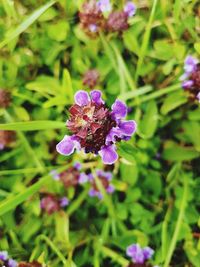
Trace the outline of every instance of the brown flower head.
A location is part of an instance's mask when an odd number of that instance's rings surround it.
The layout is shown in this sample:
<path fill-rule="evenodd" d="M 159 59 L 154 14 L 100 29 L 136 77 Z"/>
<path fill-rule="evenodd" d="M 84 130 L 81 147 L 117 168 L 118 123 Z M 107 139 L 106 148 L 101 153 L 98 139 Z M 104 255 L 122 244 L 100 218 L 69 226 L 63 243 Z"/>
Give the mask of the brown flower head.
<path fill-rule="evenodd" d="M 42 198 L 40 202 L 41 209 L 43 210 L 50 215 L 60 210 L 64 207 L 68 205 L 69 203 L 68 199 L 66 197 L 60 198 L 58 196 L 48 193 L 50 194 L 47 194 L 43 197 Z"/>
<path fill-rule="evenodd" d="M 93 89 L 97 84 L 100 76 L 98 71 L 95 69 L 90 69 L 92 70 L 88 70 L 84 75 L 83 79 L 83 83 L 84 85 L 90 87 L 88 88 Z"/>
<path fill-rule="evenodd" d="M 38 263 L 40 262 L 34 261 L 30 263 L 26 262 L 20 262 L 18 265 L 18 267 L 42 267 L 42 264 Z"/>
<path fill-rule="evenodd" d="M 0 130 L 0 150 L 2 150 L 6 147 L 9 147 L 12 142 L 13 144 L 14 139 L 15 141 L 15 136 L 16 136 L 15 132 L 11 131 L 8 131 Z"/>
<path fill-rule="evenodd" d="M 0 90 L 0 108 L 6 108 L 10 105 L 11 97 L 9 92 L 5 90 L 1 89 Z"/>
<path fill-rule="evenodd" d="M 98 5 L 97 4 L 96 0 L 90 0 L 86 2 L 85 2 L 82 7 L 82 11 L 79 12 L 80 26 L 84 29 L 85 33 L 91 37 L 96 37 L 100 31 L 101 30 L 103 29 L 105 24 L 105 20 L 103 15 Z"/>
<path fill-rule="evenodd" d="M 129 16 L 128 15 L 125 11 L 115 11 L 111 13 L 110 14 L 107 21 L 106 27 L 108 31 L 115 32 L 121 32 L 127 30 L 129 26 L 128 21 Z"/>

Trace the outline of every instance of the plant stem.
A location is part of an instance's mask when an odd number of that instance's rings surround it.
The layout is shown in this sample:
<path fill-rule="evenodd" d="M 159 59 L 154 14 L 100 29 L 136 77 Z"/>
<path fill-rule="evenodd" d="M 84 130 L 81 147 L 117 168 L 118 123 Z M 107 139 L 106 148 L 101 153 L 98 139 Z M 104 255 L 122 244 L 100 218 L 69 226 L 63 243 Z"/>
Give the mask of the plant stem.
<path fill-rule="evenodd" d="M 169 249 L 167 254 L 166 257 L 163 267 L 168 267 L 170 263 L 177 241 L 179 232 L 180 232 L 181 225 L 183 218 L 187 202 L 188 192 L 188 179 L 186 175 L 184 174 L 184 181 L 183 195 L 180 208 L 178 217 L 174 232 L 171 242 L 169 246 Z"/>
<path fill-rule="evenodd" d="M 104 246 L 102 248 L 102 253 L 106 256 L 110 257 L 113 261 L 118 262 L 121 266 L 125 267 L 128 266 L 129 262 L 129 261 L 124 258 L 119 254 L 108 248 Z"/>
<path fill-rule="evenodd" d="M 72 215 L 74 211 L 76 211 L 85 199 L 87 197 L 88 193 L 88 187 L 76 198 L 77 199 L 73 201 L 70 205 L 67 211 L 68 216 Z"/>

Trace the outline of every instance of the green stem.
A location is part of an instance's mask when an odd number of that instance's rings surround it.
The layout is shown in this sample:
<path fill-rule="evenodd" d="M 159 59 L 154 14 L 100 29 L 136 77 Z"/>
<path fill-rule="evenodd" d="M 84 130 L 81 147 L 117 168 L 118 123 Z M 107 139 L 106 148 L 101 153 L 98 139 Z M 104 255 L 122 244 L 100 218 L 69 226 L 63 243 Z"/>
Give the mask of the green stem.
<path fill-rule="evenodd" d="M 136 106 L 144 102 L 148 101 L 152 99 L 155 99 L 159 97 L 169 93 L 180 89 L 181 88 L 180 84 L 177 84 L 170 86 L 163 89 L 160 89 L 160 90 L 148 95 L 143 97 L 136 102 L 134 102 L 132 106 Z"/>
<path fill-rule="evenodd" d="M 76 211 L 80 206 L 87 196 L 88 194 L 88 188 L 86 188 L 76 199 L 76 200 L 71 203 L 67 211 L 68 216 L 72 215 L 74 211 Z"/>
<path fill-rule="evenodd" d="M 124 258 L 119 254 L 108 248 L 104 246 L 102 248 L 102 252 L 104 255 L 109 257 L 114 261 L 118 263 L 122 266 L 125 267 L 129 265 L 129 261 Z"/>
<path fill-rule="evenodd" d="M 180 208 L 178 217 L 174 232 L 171 242 L 169 246 L 169 249 L 167 254 L 166 257 L 163 267 L 169 267 L 169 266 L 177 241 L 181 226 L 184 215 L 185 210 L 187 202 L 188 192 L 188 179 L 186 175 L 184 173 L 184 182 L 183 195 Z"/>
<path fill-rule="evenodd" d="M 63 255 L 60 251 L 60 249 L 59 251 L 56 245 L 54 245 L 54 244 L 48 237 L 44 235 L 40 235 L 38 238 L 38 240 L 42 240 L 46 242 L 49 246 L 57 255 L 64 265 L 65 266 L 67 266 L 67 261 Z"/>
<path fill-rule="evenodd" d="M 135 77 L 135 82 L 137 85 L 138 78 L 144 59 L 148 45 L 150 37 L 152 24 L 154 17 L 157 4 L 158 0 L 154 0 L 151 12 L 149 19 L 144 36 L 142 42 L 141 51 L 140 49 L 139 57 L 136 70 Z"/>

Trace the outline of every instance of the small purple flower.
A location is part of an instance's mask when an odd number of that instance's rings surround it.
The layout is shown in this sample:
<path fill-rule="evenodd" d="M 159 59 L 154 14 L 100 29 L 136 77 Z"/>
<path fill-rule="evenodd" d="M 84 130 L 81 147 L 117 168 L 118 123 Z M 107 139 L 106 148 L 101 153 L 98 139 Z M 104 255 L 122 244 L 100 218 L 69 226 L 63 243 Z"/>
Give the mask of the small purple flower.
<path fill-rule="evenodd" d="M 194 82 L 191 80 L 185 80 L 184 82 L 183 80 L 182 87 L 185 89 L 189 89 L 193 86 Z"/>
<path fill-rule="evenodd" d="M 80 90 L 75 95 L 75 103 L 69 110 L 70 114 L 70 118 L 67 122 L 67 126 L 73 134 L 72 136 L 65 136 L 56 147 L 58 152 L 63 155 L 70 155 L 76 150 L 84 149 L 85 153 L 90 153 L 99 154 L 105 164 L 113 164 L 118 158 L 116 143 L 122 140 L 129 140 L 136 130 L 136 125 L 135 121 L 126 121 L 124 120 L 127 114 L 127 106 L 121 100 L 116 100 L 112 106 L 110 111 L 106 106 L 102 98 L 101 90 L 91 90 L 90 97 L 86 91 Z"/>
<path fill-rule="evenodd" d="M 58 173 L 57 170 L 51 170 L 49 174 L 50 174 L 55 181 L 57 181 L 61 178 L 60 177 Z"/>
<path fill-rule="evenodd" d="M 84 173 L 81 173 L 79 177 L 79 182 L 80 184 L 84 184 L 84 183 L 88 182 L 89 178 L 87 177 L 89 176 Z"/>
<path fill-rule="evenodd" d="M 16 261 L 12 259 L 9 259 L 8 262 L 8 267 L 17 267 L 17 265 L 18 265 Z"/>
<path fill-rule="evenodd" d="M 105 13 L 103 12 L 110 12 L 112 10 L 112 6 L 111 5 L 110 0 L 99 0 L 97 3 L 97 5 L 101 11 L 101 12 Z"/>
<path fill-rule="evenodd" d="M 75 162 L 74 165 L 73 165 L 76 170 L 80 171 L 82 167 L 81 163 L 77 162 Z"/>
<path fill-rule="evenodd" d="M 98 30 L 98 29 L 97 25 L 93 24 L 91 24 L 88 26 L 90 31 L 93 33 L 97 32 Z"/>
<path fill-rule="evenodd" d="M 200 92 L 199 92 L 196 97 L 200 103 Z"/>
<path fill-rule="evenodd" d="M 3 261 L 7 260 L 8 258 L 8 252 L 6 251 L 0 251 L 0 260 Z"/>
<path fill-rule="evenodd" d="M 60 207 L 65 207 L 69 205 L 69 201 L 68 198 L 64 197 L 60 199 Z"/>
<path fill-rule="evenodd" d="M 189 74 L 195 71 L 197 67 L 198 61 L 197 59 L 189 55 L 190 56 L 187 56 L 184 63 L 185 65 L 184 64 L 184 69 L 187 74 Z"/>
<path fill-rule="evenodd" d="M 131 17 L 135 15 L 136 11 L 136 7 L 134 3 L 132 1 L 128 1 L 125 5 L 124 8 L 124 12 L 128 14 L 129 17 Z"/>
<path fill-rule="evenodd" d="M 148 260 L 151 258 L 154 253 L 154 251 L 149 247 L 141 248 L 139 244 L 133 244 L 129 246 L 126 251 L 127 256 L 131 257 L 133 262 L 139 264 L 143 264 Z"/>
<path fill-rule="evenodd" d="M 96 170 L 96 174 L 98 178 L 101 182 L 104 188 L 108 194 L 112 194 L 115 190 L 114 186 L 111 183 L 112 177 L 112 173 L 110 172 L 106 172 L 102 170 Z M 92 187 L 89 192 L 89 196 L 94 197 L 98 197 L 100 199 L 104 198 L 103 197 L 103 196 L 99 190 L 97 186 L 94 178 L 92 174 L 89 174 L 88 180 L 91 184 Z"/>

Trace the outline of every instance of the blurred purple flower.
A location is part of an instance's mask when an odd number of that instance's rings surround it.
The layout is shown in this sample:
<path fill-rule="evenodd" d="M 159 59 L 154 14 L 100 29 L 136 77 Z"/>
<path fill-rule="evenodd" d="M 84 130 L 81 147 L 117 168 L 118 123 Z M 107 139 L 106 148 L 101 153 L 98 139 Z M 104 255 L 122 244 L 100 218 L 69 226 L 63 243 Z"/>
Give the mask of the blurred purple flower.
<path fill-rule="evenodd" d="M 69 201 L 68 198 L 64 197 L 60 199 L 60 207 L 65 207 L 69 205 Z"/>
<path fill-rule="evenodd" d="M 188 91 L 189 92 L 192 99 L 199 99 L 198 95 L 200 88 L 200 66 L 199 61 L 195 58 L 191 56 L 187 56 L 184 63 L 184 73 L 180 78 L 180 79 L 182 82 L 182 88 Z"/>
<path fill-rule="evenodd" d="M 134 3 L 132 1 L 128 1 L 125 5 L 124 8 L 124 12 L 128 14 L 129 17 L 131 17 L 135 15 L 136 11 L 136 7 Z"/>
<path fill-rule="evenodd" d="M 116 142 L 129 139 L 136 130 L 136 122 L 132 120 L 128 121 L 123 120 L 127 114 L 127 106 L 121 100 L 116 100 L 112 106 L 112 110 L 110 112 L 101 97 L 101 92 L 98 90 L 92 90 L 89 97 L 87 92 L 80 90 L 75 95 L 75 103 L 69 110 L 70 114 L 70 118 L 67 122 L 67 126 L 73 134 L 72 136 L 65 136 L 61 142 L 56 147 L 58 152 L 63 155 L 71 155 L 75 149 L 80 150 L 82 147 L 86 153 L 90 153 L 99 154 L 105 164 L 113 164 L 118 159 L 118 155 L 116 151 Z"/>
<path fill-rule="evenodd" d="M 148 260 L 151 258 L 154 253 L 154 251 L 149 247 L 141 248 L 139 244 L 133 244 L 128 247 L 127 248 L 126 252 L 127 256 L 131 257 L 133 262 L 139 264 L 143 264 Z"/>
<path fill-rule="evenodd" d="M 60 178 L 59 174 L 58 174 L 57 170 L 51 170 L 49 174 L 51 175 L 54 180 L 58 181 Z"/>
<path fill-rule="evenodd" d="M 97 3 L 97 5 L 101 11 L 101 12 L 105 13 L 103 12 L 110 12 L 112 10 L 112 6 L 111 5 L 110 0 L 99 0 Z"/>
<path fill-rule="evenodd" d="M 0 260 L 3 261 L 7 260 L 8 258 L 8 252 L 6 251 L 0 251 Z"/>
<path fill-rule="evenodd" d="M 17 265 L 18 265 L 16 261 L 11 258 L 9 258 L 8 253 L 7 251 L 0 251 L 0 260 L 3 264 L 3 266 L 13 267 L 17 267 Z"/>
<path fill-rule="evenodd" d="M 17 267 L 18 265 L 16 261 L 12 259 L 9 259 L 8 262 L 8 267 Z"/>
<path fill-rule="evenodd" d="M 196 97 L 197 97 L 197 98 L 200 103 L 200 92 L 199 92 Z"/>

